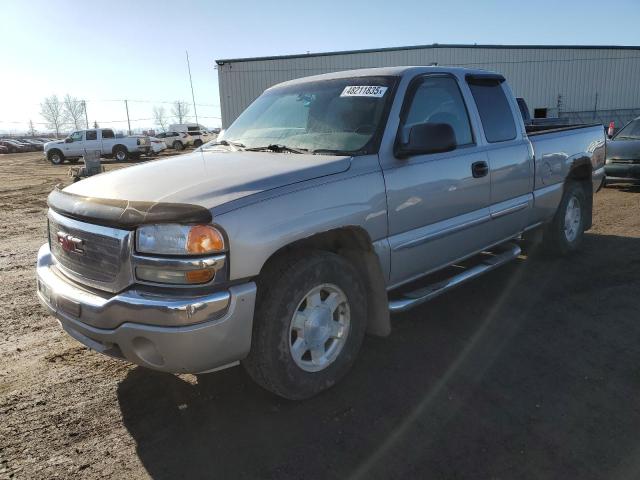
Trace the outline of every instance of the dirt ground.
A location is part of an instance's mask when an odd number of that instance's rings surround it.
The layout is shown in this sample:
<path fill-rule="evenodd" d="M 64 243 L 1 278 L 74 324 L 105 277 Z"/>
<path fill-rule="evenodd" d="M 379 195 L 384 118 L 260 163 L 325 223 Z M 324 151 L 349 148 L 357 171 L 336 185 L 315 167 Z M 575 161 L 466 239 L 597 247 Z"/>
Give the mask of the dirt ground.
<path fill-rule="evenodd" d="M 337 387 L 309 401 L 297 403 L 281 400 L 255 386 L 240 368 L 200 376 L 159 374 L 105 357 L 88 350 L 69 337 L 39 305 L 35 295 L 34 264 L 38 247 L 45 242 L 46 196 L 55 184 L 68 182 L 66 166 L 54 167 L 35 154 L 0 155 L 0 478 L 402 478 L 591 479 L 640 477 L 640 311 L 640 189 L 622 187 L 605 189 L 596 195 L 594 228 L 587 234 L 582 252 L 569 258 L 555 259 L 533 254 L 395 319 L 390 338 L 367 338 L 353 371 Z"/>

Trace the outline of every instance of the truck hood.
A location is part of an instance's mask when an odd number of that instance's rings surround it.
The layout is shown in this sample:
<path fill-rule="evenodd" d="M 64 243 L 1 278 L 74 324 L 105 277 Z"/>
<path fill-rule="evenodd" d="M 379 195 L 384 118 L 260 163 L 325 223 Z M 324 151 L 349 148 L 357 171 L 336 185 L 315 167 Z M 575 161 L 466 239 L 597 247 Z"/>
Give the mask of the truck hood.
<path fill-rule="evenodd" d="M 350 168 L 352 157 L 322 155 L 257 152 L 197 152 L 144 163 L 91 177 L 66 187 L 63 192 L 92 198 L 124 200 L 128 201 L 182 203 L 197 205 L 210 209 L 236 199 L 307 180 L 343 172 Z"/>
<path fill-rule="evenodd" d="M 608 159 L 633 160 L 640 160 L 640 140 L 610 140 L 607 144 L 606 155 Z"/>

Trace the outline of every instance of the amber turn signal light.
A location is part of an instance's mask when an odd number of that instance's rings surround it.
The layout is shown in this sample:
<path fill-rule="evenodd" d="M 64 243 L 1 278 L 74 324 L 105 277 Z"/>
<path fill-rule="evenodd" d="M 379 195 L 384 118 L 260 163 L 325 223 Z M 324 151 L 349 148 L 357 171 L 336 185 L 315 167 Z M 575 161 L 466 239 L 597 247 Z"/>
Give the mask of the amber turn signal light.
<path fill-rule="evenodd" d="M 185 277 L 188 283 L 194 283 L 192 284 L 200 283 L 204 283 L 208 282 L 212 280 L 214 276 L 214 271 L 210 269 L 203 269 L 199 270 L 194 270 L 185 272 Z"/>
<path fill-rule="evenodd" d="M 208 225 L 197 225 L 190 228 L 188 235 L 186 249 L 189 254 L 201 254 L 215 252 L 224 250 L 224 240 L 220 232 Z"/>

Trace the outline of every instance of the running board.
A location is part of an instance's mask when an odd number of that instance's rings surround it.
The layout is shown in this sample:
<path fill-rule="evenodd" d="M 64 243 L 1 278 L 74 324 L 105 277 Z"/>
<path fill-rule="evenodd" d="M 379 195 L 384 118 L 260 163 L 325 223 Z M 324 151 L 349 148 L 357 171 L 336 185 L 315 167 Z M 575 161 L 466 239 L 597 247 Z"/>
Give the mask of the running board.
<path fill-rule="evenodd" d="M 492 270 L 518 257 L 521 253 L 521 248 L 517 245 L 512 243 L 508 243 L 504 245 L 505 250 L 489 257 L 478 264 L 465 270 L 458 274 L 446 279 L 404 294 L 400 298 L 389 301 L 389 309 L 391 313 L 397 313 L 402 312 L 428 301 L 451 289 Z"/>

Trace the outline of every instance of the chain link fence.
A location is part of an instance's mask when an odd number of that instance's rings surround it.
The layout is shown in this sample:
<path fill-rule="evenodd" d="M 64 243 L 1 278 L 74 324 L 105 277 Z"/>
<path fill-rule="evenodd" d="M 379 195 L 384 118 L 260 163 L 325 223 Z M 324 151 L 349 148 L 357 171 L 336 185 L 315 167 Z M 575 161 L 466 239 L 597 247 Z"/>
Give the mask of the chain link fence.
<path fill-rule="evenodd" d="M 558 115 L 560 118 L 567 119 L 568 123 L 574 124 L 585 123 L 600 123 L 607 127 L 611 121 L 615 122 L 616 130 L 620 129 L 630 121 L 640 116 L 640 108 L 634 108 L 630 109 L 622 109 L 587 111 L 575 111 L 571 112 L 565 111 L 561 111 Z"/>

